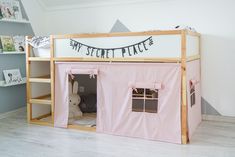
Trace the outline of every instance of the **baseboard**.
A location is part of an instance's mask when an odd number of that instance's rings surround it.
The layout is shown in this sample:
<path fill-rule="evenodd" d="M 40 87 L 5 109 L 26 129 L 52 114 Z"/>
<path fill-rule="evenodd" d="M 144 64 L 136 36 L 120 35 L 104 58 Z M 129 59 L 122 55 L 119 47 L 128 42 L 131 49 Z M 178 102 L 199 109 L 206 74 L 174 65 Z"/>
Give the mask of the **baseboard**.
<path fill-rule="evenodd" d="M 4 113 L 0 113 L 0 119 L 6 118 L 10 116 L 14 115 L 18 112 L 25 111 L 26 109 L 26 107 L 24 107 L 11 111 Z"/>
<path fill-rule="evenodd" d="M 220 116 L 216 115 L 209 115 L 203 114 L 202 117 L 203 120 L 210 121 L 225 122 L 231 123 L 235 123 L 235 117 Z"/>

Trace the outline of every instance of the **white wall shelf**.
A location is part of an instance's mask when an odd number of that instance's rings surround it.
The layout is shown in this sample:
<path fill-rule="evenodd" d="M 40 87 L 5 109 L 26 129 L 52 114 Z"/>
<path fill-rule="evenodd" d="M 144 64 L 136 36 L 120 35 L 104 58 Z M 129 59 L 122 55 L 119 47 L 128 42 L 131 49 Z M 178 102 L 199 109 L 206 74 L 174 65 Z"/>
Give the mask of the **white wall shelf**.
<path fill-rule="evenodd" d="M 0 19 L 0 22 L 6 22 L 19 23 L 24 23 L 22 24 L 30 23 L 28 20 L 24 19 L 19 20 L 15 19 Z"/>
<path fill-rule="evenodd" d="M 24 55 L 25 53 L 26 52 L 21 52 L 13 51 L 11 52 L 3 52 L 1 53 L 0 51 L 0 55 Z"/>
<path fill-rule="evenodd" d="M 22 82 L 18 83 L 6 84 L 6 82 L 4 81 L 0 81 L 0 87 L 7 87 L 19 85 L 26 84 L 26 80 L 27 80 L 25 76 L 23 79 L 22 77 Z"/>

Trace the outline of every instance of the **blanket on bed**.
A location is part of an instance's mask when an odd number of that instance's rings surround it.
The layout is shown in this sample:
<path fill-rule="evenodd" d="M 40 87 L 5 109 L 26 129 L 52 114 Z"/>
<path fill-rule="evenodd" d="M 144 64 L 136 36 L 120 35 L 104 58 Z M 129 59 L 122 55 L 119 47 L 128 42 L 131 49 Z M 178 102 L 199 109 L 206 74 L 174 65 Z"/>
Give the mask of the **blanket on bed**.
<path fill-rule="evenodd" d="M 50 46 L 50 37 L 48 36 L 36 36 L 32 38 L 33 39 L 28 40 L 28 42 L 32 47 L 37 48 L 49 48 Z"/>

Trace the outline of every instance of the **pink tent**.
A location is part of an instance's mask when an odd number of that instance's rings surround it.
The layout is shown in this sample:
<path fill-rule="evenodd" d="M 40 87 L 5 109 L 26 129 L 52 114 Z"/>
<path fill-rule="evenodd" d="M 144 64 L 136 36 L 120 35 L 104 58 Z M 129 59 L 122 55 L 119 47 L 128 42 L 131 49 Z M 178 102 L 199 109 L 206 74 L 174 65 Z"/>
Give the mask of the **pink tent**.
<path fill-rule="evenodd" d="M 41 117 L 52 115 L 52 122 L 55 127 L 70 128 L 77 128 L 115 135 L 142 138 L 169 142 L 187 144 L 192 138 L 194 132 L 201 121 L 200 69 L 200 34 L 189 30 L 170 30 L 166 31 L 158 31 L 115 33 L 85 34 L 55 35 L 51 35 L 50 76 L 51 88 L 51 100 L 40 100 L 46 98 L 41 95 L 32 96 L 28 91 L 28 120 L 41 125 Z M 71 75 L 76 75 L 75 78 L 79 85 L 79 92 L 83 89 L 88 89 L 93 92 L 79 93 L 83 97 L 83 101 L 79 106 L 83 113 L 83 117 L 70 117 L 72 107 L 69 107 L 69 79 Z M 83 110 L 81 106 L 85 104 L 85 100 L 95 100 L 94 103 L 95 108 L 92 112 Z M 44 111 L 35 107 L 34 101 L 35 100 L 52 106 L 45 111 L 45 115 L 41 115 Z M 88 129 L 86 124 L 82 126 L 77 121 L 88 116 L 93 115 L 92 123 Z M 48 58 L 36 58 L 32 61 L 48 61 Z M 26 58 L 31 61 L 32 57 L 29 51 Z M 94 97 L 92 99 L 88 98 L 89 94 Z M 74 111 L 79 109 L 75 105 Z M 94 79 L 90 80 L 89 75 Z M 28 45 L 28 50 L 32 49 Z M 30 80 L 28 84 L 30 88 Z M 73 123 L 75 119 L 77 123 Z"/>
<path fill-rule="evenodd" d="M 56 63 L 55 72 L 56 75 L 55 80 L 55 127 L 67 127 L 68 123 L 68 74 L 82 74 L 97 75 L 97 124 L 96 131 L 109 134 L 126 136 L 143 138 L 147 139 L 164 141 L 176 143 L 181 143 L 181 91 L 181 68 L 180 64 L 174 63 L 94 63 L 80 62 L 70 63 Z M 134 112 L 132 104 L 132 91 L 136 88 L 147 88 L 156 89 L 160 92 L 158 94 L 157 113 L 141 112 Z M 193 110 L 189 108 L 189 121 L 193 123 L 190 127 L 190 136 L 193 131 L 200 121 L 200 114 L 196 113 L 194 117 Z M 195 61 L 189 64 L 189 67 L 193 68 L 194 63 L 199 64 Z M 200 107 L 195 108 L 196 112 L 199 112 Z M 198 88 L 197 97 L 199 96 L 200 91 Z M 195 77 L 188 74 L 188 78 Z M 196 72 L 195 76 L 199 74 Z M 199 104 L 199 99 L 197 101 Z"/>

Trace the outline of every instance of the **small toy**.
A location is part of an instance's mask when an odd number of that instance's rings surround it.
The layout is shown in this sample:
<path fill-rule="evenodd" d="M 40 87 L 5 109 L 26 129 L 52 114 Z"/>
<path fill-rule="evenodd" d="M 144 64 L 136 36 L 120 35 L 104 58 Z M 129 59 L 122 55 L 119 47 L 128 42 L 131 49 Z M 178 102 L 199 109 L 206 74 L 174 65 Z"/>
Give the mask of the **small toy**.
<path fill-rule="evenodd" d="M 81 102 L 81 99 L 79 95 L 78 94 L 78 82 L 76 81 L 74 81 L 72 86 L 72 82 L 69 82 L 69 119 L 75 119 L 82 116 L 82 113 L 79 107 L 79 103 Z"/>

